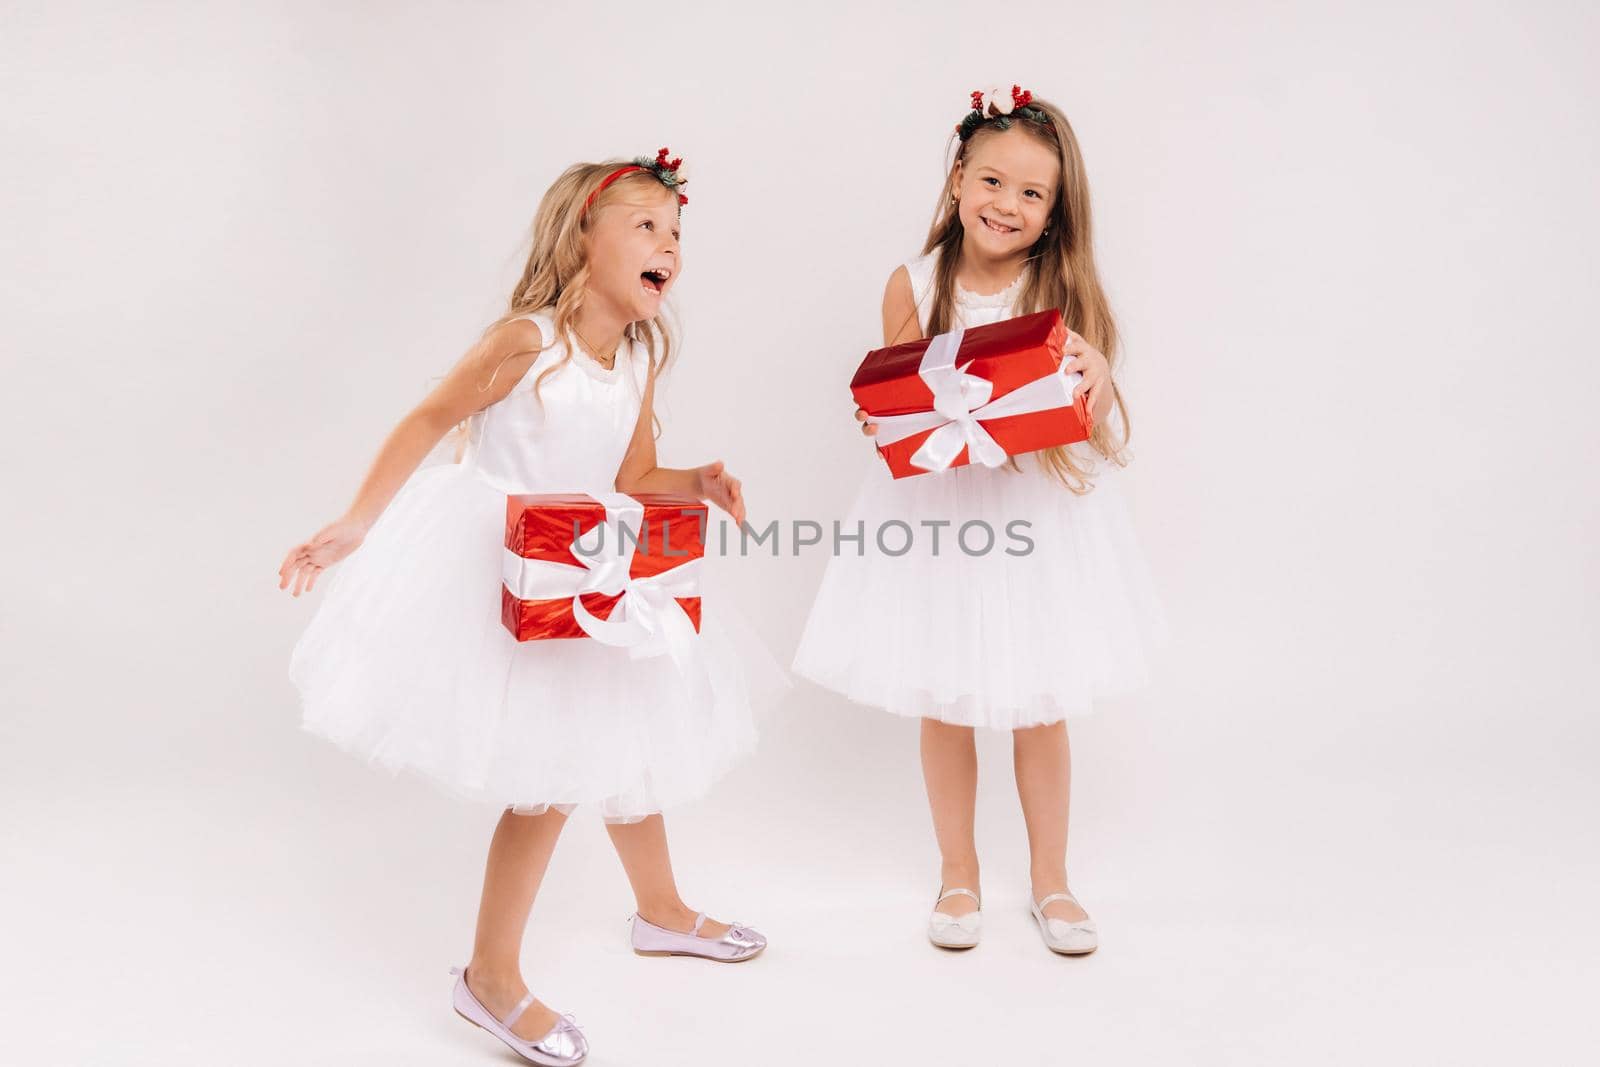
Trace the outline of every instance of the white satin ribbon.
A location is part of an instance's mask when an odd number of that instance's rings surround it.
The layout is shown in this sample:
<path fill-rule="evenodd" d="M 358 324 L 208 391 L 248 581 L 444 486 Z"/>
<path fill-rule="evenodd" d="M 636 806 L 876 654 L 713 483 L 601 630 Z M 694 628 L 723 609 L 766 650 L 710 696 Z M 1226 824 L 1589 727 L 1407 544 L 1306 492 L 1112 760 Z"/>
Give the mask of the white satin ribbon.
<path fill-rule="evenodd" d="M 624 493 L 592 494 L 605 506 L 605 519 L 571 546 L 575 564 L 523 557 L 508 548 L 503 551 L 503 580 L 513 595 L 522 600 L 547 600 L 570 596 L 576 622 L 588 636 L 606 645 L 627 648 L 634 659 L 667 653 L 679 667 L 687 669 L 697 633 L 693 622 L 675 598 L 698 596 L 701 558 L 691 558 L 654 576 L 635 578 L 629 573 L 644 523 L 644 505 Z M 581 595 L 592 592 L 622 597 L 606 620 L 593 615 L 582 603 Z M 597 548 L 593 555 L 582 552 L 580 546 Z"/>
<path fill-rule="evenodd" d="M 960 327 L 931 338 L 918 369 L 933 396 L 933 410 L 897 415 L 874 416 L 869 420 L 879 427 L 874 439 L 879 446 L 891 444 L 930 429 L 934 430 L 910 458 L 910 464 L 929 471 L 945 471 L 965 447 L 971 460 L 992 468 L 1001 465 L 1007 457 L 1003 449 L 979 422 L 983 420 L 1032 413 L 1073 405 L 1073 390 L 1082 378 L 1079 372 L 1064 373 L 1065 358 L 1056 370 L 1017 388 L 992 402 L 993 382 L 965 371 L 969 363 L 957 367 L 955 362 L 965 331 Z"/>

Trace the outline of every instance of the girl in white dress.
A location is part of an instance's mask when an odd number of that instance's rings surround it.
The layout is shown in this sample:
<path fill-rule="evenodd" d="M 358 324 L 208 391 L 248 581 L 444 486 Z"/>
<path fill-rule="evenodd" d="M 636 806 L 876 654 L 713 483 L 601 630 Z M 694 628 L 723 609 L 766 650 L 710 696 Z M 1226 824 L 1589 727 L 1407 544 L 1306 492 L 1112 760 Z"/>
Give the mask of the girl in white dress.
<path fill-rule="evenodd" d="M 1094 924 L 1070 893 L 1066 865 L 1070 762 L 1065 717 L 1090 711 L 1093 698 L 1135 688 L 1146 677 L 1147 653 L 1165 626 L 1116 484 L 1127 439 L 1126 414 L 1112 372 L 1117 336 L 1093 261 L 1087 181 L 1075 136 L 1060 110 L 1016 88 L 973 94 L 973 110 L 957 128 L 954 161 L 922 255 L 892 272 L 882 304 L 885 346 L 1058 307 L 1071 331 L 1065 351 L 1096 420 L 1090 442 L 1025 455 L 994 469 L 975 463 L 895 480 L 876 458 L 843 528 L 865 531 L 860 550 L 836 553 L 829 563 L 795 658 L 796 671 L 861 703 L 921 719 L 922 765 L 942 862 L 942 886 L 929 922 L 929 938 L 942 947 L 972 947 L 980 936 L 979 865 L 973 830 L 976 787 L 975 726 L 1012 732 L 1016 775 L 1031 851 L 1032 908 L 1047 946 L 1064 954 L 1090 951 L 1098 944 Z M 907 552 L 903 532 L 877 540 L 886 523 L 915 531 Z M 857 409 L 867 435 L 877 427 Z"/>
<path fill-rule="evenodd" d="M 534 1063 L 571 1066 L 584 1058 L 588 1043 L 574 1022 L 536 1002 L 520 975 L 520 946 L 533 899 L 569 811 L 583 803 L 599 807 L 634 891 L 633 947 L 646 955 L 696 955 L 723 961 L 750 959 L 766 942 L 750 928 L 711 921 L 682 902 L 675 886 L 661 810 L 700 795 L 754 744 L 750 699 L 780 681 L 778 667 L 725 623 L 714 596 L 703 603 L 701 632 L 690 657 L 633 658 L 627 650 L 588 639 L 517 642 L 500 622 L 500 590 L 507 494 L 534 492 L 663 492 L 709 500 L 743 521 L 742 486 L 719 462 L 681 471 L 657 466 L 652 411 L 655 384 L 672 351 L 661 304 L 680 272 L 681 161 L 657 158 L 574 165 L 545 194 L 535 219 L 532 252 L 505 314 L 388 438 L 347 513 L 287 553 L 279 583 L 298 595 L 340 559 L 318 612 L 294 650 L 290 673 L 303 698 L 305 727 L 385 770 L 412 770 L 457 794 L 505 808 L 491 843 L 473 953 L 455 988 L 454 1007 Z M 460 462 L 416 470 L 435 444 L 465 419 L 468 439 Z"/>

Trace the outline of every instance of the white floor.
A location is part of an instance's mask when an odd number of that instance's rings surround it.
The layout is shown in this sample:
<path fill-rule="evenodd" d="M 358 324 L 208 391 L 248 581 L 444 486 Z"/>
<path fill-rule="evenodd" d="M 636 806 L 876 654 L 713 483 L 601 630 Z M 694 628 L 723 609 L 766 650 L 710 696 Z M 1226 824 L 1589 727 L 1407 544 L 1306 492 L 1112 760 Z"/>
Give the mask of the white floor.
<path fill-rule="evenodd" d="M 1587 1015 L 1597 983 L 1593 780 L 1571 754 L 1592 749 L 1593 735 L 1523 739 L 1499 753 L 1490 733 L 1447 749 L 1334 733 L 1325 748 L 1275 749 L 1271 732 L 1155 713 L 1162 693 L 1076 725 L 1075 886 L 1103 927 L 1102 951 L 1081 960 L 1048 955 L 1026 915 L 1023 838 L 1001 736 L 984 736 L 981 828 L 988 916 L 984 943 L 969 954 L 942 954 L 921 938 L 937 874 L 915 765 L 915 724 L 864 714 L 805 688 L 768 725 L 761 753 L 704 803 L 671 819 L 679 878 L 690 901 L 769 933 L 769 953 L 743 967 L 634 957 L 626 947 L 627 889 L 595 816 L 575 815 L 536 908 L 524 955 L 529 980 L 552 1004 L 575 1013 L 593 1040 L 592 1064 L 1236 1064 L 1576 1062 L 1595 1036 Z M 449 968 L 468 948 L 482 854 L 494 816 L 447 800 L 420 782 L 389 779 L 294 731 L 287 718 L 267 728 L 275 755 L 207 767 L 173 749 L 168 773 L 106 774 L 96 791 L 14 774 L 6 780 L 1 999 L 8 1064 L 506 1064 L 511 1056 L 449 1011 Z"/>

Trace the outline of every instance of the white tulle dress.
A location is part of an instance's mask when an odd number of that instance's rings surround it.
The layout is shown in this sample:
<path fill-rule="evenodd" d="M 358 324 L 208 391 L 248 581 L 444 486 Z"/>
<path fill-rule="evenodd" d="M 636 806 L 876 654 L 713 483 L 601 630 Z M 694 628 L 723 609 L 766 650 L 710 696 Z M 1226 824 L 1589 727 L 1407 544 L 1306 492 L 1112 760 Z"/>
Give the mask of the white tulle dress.
<path fill-rule="evenodd" d="M 1147 680 L 1151 651 L 1165 639 L 1165 620 L 1119 489 L 1123 469 L 1103 459 L 1086 444 L 1071 446 L 1077 455 L 1094 464 L 1093 490 L 1076 495 L 1025 455 L 1019 471 L 976 464 L 895 480 L 863 441 L 866 479 L 842 528 L 848 534 L 865 528 L 860 550 L 849 541 L 830 559 L 795 656 L 794 671 L 855 701 L 903 715 L 1006 730 L 1053 722 L 1092 710 L 1094 699 L 1135 689 Z M 965 327 L 1011 318 L 1023 278 L 998 294 L 980 295 L 956 288 L 956 320 Z M 906 263 L 924 332 L 931 307 L 935 259 L 930 255 Z M 971 527 L 965 553 L 956 539 L 960 526 L 979 519 L 994 531 L 994 549 L 985 553 L 984 526 Z M 893 529 L 881 546 L 875 532 L 886 523 L 906 524 Z M 1031 524 L 1012 537 L 1007 525 L 1019 519 Z"/>
<path fill-rule="evenodd" d="M 517 642 L 502 625 L 500 613 L 506 494 L 557 491 L 609 492 L 637 421 L 649 362 L 642 344 L 625 344 L 610 371 L 577 351 L 569 358 L 548 314 L 532 315 L 548 347 L 509 395 L 471 418 L 463 460 L 418 470 L 375 523 L 361 547 L 332 571 L 318 611 L 293 651 L 290 674 L 302 697 L 304 727 L 377 766 L 420 773 L 453 793 L 528 812 L 593 804 L 608 821 L 631 821 L 697 797 L 755 743 L 752 706 L 786 684 L 780 668 L 710 587 L 704 589 L 701 633 L 687 670 L 667 656 L 633 660 L 627 650 L 584 639 Z"/>

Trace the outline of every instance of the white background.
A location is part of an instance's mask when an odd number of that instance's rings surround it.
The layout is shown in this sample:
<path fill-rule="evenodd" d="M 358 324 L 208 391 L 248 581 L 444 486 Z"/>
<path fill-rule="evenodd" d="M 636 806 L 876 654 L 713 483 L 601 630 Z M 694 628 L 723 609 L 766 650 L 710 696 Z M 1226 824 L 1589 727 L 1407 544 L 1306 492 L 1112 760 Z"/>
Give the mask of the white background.
<path fill-rule="evenodd" d="M 871 456 L 850 421 L 846 376 L 876 336 L 883 279 L 918 248 L 939 191 L 945 140 L 976 86 L 1017 81 L 1066 107 L 1093 178 L 1100 264 L 1125 331 L 1136 516 L 1176 631 L 1157 686 L 1075 725 L 1073 883 L 1101 923 L 1104 948 L 1082 961 L 1049 956 L 1027 918 L 1025 843 L 1002 735 L 983 735 L 980 822 L 989 923 L 984 945 L 966 956 L 939 955 L 921 937 L 938 870 L 917 767 L 916 728 L 801 684 L 765 727 L 762 748 L 705 801 L 668 819 L 688 899 L 766 930 L 773 949 L 743 968 L 635 958 L 625 948 L 629 892 L 593 814 L 574 818 L 537 905 L 524 959 L 530 983 L 591 1033 L 594 1064 L 1572 1062 L 1596 1035 L 1582 1022 L 1596 978 L 1597 536 L 1595 327 L 1597 15 L 1581 4 L 649 4 L 5 5 L 2 42 L 5 589 L 0 632 L 0 1023 L 10 1063 L 509 1063 L 449 1010 L 447 966 L 465 959 L 492 814 L 378 773 L 301 733 L 285 660 L 313 605 L 276 592 L 282 552 L 342 509 L 385 432 L 502 306 L 538 196 L 568 162 L 673 148 L 693 170 L 680 305 L 686 345 L 667 400 L 664 459 L 682 466 L 721 456 L 745 479 L 755 519 L 841 516 Z M 735 595 L 782 659 L 790 655 L 825 560 L 815 554 L 742 565 Z"/>

